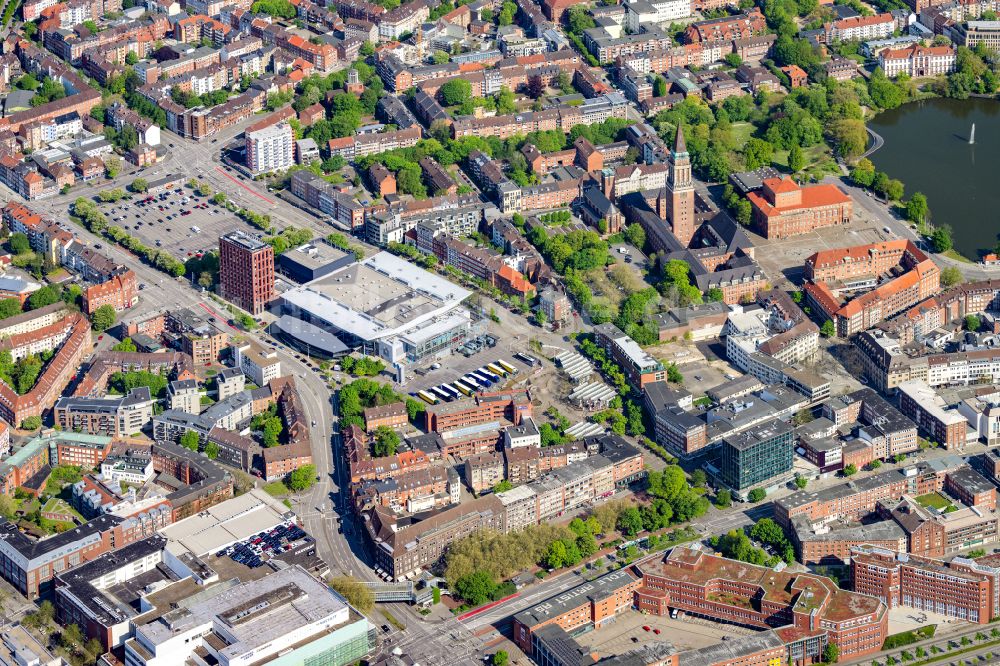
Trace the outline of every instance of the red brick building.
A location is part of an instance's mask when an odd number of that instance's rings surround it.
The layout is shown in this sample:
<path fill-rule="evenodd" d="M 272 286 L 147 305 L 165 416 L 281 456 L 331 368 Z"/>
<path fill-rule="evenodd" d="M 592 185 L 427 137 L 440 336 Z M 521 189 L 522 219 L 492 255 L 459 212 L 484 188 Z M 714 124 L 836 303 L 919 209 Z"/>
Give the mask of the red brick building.
<path fill-rule="evenodd" d="M 532 416 L 532 406 L 525 391 L 512 391 L 495 393 L 481 393 L 474 397 L 427 407 L 426 413 L 426 429 L 431 432 L 436 432 L 485 423 L 502 419 L 506 419 L 517 425 L 523 418 Z"/>
<path fill-rule="evenodd" d="M 998 573 L 997 569 L 962 559 L 947 564 L 941 561 L 910 555 L 904 557 L 867 547 L 857 547 L 852 553 L 851 571 L 855 591 L 876 597 L 892 607 L 907 606 L 960 618 L 973 623 L 986 624 L 998 615 L 993 599 Z"/>
<path fill-rule="evenodd" d="M 274 248 L 255 237 L 240 231 L 235 231 L 220 237 L 219 279 L 223 297 L 254 315 L 261 313 L 274 296 Z"/>
<path fill-rule="evenodd" d="M 110 305 L 118 312 L 131 308 L 138 302 L 138 291 L 136 274 L 129 269 L 100 284 L 89 287 L 83 292 L 83 310 L 87 315 L 92 315 L 96 309 L 104 305 Z"/>
<path fill-rule="evenodd" d="M 372 433 L 379 427 L 384 426 L 395 429 L 405 428 L 408 424 L 408 411 L 404 402 L 395 402 L 394 403 L 366 408 L 363 412 L 367 432 Z"/>
<path fill-rule="evenodd" d="M 683 546 L 675 548 L 662 560 L 651 559 L 636 565 L 635 569 L 642 575 L 642 585 L 636 593 L 636 606 L 640 611 L 661 614 L 668 608 L 676 608 L 687 612 L 737 624 L 762 628 L 793 627 L 802 631 L 827 633 L 828 642 L 837 644 L 843 657 L 854 658 L 879 651 L 888 633 L 888 606 L 882 601 L 862 594 L 841 590 L 830 578 L 808 574 L 798 574 L 742 563 Z"/>
<path fill-rule="evenodd" d="M 760 192 L 752 191 L 747 196 L 753 208 L 753 221 L 759 232 L 767 238 L 782 238 L 807 233 L 819 228 L 850 223 L 853 207 L 852 200 L 835 185 L 819 184 L 801 187 L 788 177 L 766 179 Z"/>

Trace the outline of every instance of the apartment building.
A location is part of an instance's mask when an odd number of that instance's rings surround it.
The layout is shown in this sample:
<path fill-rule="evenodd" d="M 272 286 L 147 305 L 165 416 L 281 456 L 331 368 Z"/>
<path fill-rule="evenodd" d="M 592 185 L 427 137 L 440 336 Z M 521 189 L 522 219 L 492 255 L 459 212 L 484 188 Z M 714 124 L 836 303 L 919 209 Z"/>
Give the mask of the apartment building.
<path fill-rule="evenodd" d="M 441 403 L 428 407 L 425 414 L 427 431 L 438 432 L 487 423 L 504 419 L 517 425 L 526 417 L 532 417 L 532 408 L 528 394 L 523 389 L 506 392 L 492 393 L 486 392 L 480 393 L 473 397 L 458 400 L 448 403 Z"/>
<path fill-rule="evenodd" d="M 889 38 L 895 30 L 895 19 L 891 13 L 881 13 L 873 16 L 857 16 L 841 19 L 824 25 L 825 36 L 828 43 L 852 41 L 865 41 Z"/>
<path fill-rule="evenodd" d="M 595 343 L 606 351 L 610 357 L 624 372 L 629 383 L 636 389 L 641 391 L 645 385 L 654 382 L 667 380 L 667 371 L 663 364 L 646 352 L 631 338 L 612 323 L 599 324 L 594 329 L 594 335 Z"/>
<path fill-rule="evenodd" d="M 62 397 L 56 401 L 53 411 L 55 422 L 63 430 L 105 435 L 115 437 L 127 437 L 140 432 L 144 426 L 152 420 L 154 400 L 148 387 L 137 387 L 124 396 L 100 398 L 74 397 Z"/>
<path fill-rule="evenodd" d="M 294 134 L 290 124 L 282 122 L 274 125 L 258 129 L 249 128 L 245 133 L 245 146 L 247 167 L 255 174 L 281 171 L 295 165 L 294 150 Z"/>
<path fill-rule="evenodd" d="M 138 281 L 135 273 L 130 268 L 115 274 L 109 280 L 88 287 L 83 291 L 82 311 L 91 316 L 99 308 L 105 305 L 109 305 L 114 308 L 116 312 L 121 312 L 135 306 L 138 302 Z"/>

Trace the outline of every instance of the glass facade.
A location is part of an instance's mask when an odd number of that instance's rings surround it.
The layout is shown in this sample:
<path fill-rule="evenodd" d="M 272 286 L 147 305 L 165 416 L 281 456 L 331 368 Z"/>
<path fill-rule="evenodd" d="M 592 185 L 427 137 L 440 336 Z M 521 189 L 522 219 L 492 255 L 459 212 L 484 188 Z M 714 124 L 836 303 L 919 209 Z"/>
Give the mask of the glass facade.
<path fill-rule="evenodd" d="M 720 465 L 722 480 L 734 490 L 741 491 L 764 483 L 791 471 L 793 463 L 793 430 L 786 423 L 775 423 L 723 440 Z"/>

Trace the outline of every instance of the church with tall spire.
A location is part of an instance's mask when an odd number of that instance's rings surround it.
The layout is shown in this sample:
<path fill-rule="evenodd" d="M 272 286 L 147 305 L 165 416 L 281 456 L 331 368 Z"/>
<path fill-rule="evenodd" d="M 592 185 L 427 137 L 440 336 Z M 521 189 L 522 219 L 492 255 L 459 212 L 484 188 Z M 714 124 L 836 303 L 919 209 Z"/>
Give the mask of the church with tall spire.
<path fill-rule="evenodd" d="M 689 246 L 696 232 L 695 211 L 695 193 L 690 156 L 687 150 L 682 127 L 678 124 L 674 146 L 670 153 L 666 185 L 662 189 L 656 201 L 656 212 L 663 219 L 669 222 L 674 235 L 685 248 Z"/>
<path fill-rule="evenodd" d="M 679 260 L 688 265 L 692 283 L 702 292 L 719 289 L 725 302 L 732 305 L 755 297 L 767 284 L 766 275 L 754 259 L 752 242 L 743 229 L 726 211 L 717 209 L 707 200 L 699 201 L 695 190 L 692 164 L 682 127 L 677 128 L 672 148 L 667 147 L 651 127 L 640 128 L 656 145 L 654 160 L 646 166 L 661 179 L 648 189 L 626 192 L 616 198 L 627 223 L 639 223 L 645 231 L 647 245 L 664 260 Z"/>

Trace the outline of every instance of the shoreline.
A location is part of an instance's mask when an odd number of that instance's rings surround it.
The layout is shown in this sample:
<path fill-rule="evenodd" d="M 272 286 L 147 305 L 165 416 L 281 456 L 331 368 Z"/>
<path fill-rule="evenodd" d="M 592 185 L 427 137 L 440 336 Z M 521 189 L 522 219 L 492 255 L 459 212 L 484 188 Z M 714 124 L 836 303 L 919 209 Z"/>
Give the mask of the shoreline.
<path fill-rule="evenodd" d="M 970 94 L 968 98 L 947 97 L 931 92 L 921 91 L 920 96 L 892 109 L 883 111 L 865 120 L 865 129 L 870 141 L 865 151 L 858 159 L 868 159 L 885 147 L 887 142 L 880 132 L 871 126 L 879 117 L 889 113 L 895 113 L 901 116 L 914 110 L 912 107 L 916 105 L 923 106 L 923 102 L 935 100 L 945 100 L 951 103 L 959 103 L 971 100 L 990 101 L 1000 105 L 1000 95 L 978 94 Z M 969 266 L 977 266 L 983 268 L 989 268 L 989 266 L 981 263 L 983 257 L 994 252 L 995 246 L 976 247 L 972 255 L 953 246 L 948 254 L 960 256 L 940 256 L 956 263 L 964 263 Z M 905 182 L 906 187 L 914 192 L 922 192 L 921 188 L 910 182 Z M 955 137 L 967 141 L 968 137 L 954 133 Z M 885 172 L 891 177 L 897 177 L 886 168 Z M 959 118 L 955 113 L 948 112 L 952 117 Z M 929 222 L 929 230 L 933 229 L 935 225 Z M 933 211 L 933 202 L 930 207 Z M 944 199 L 945 205 L 948 199 Z"/>

